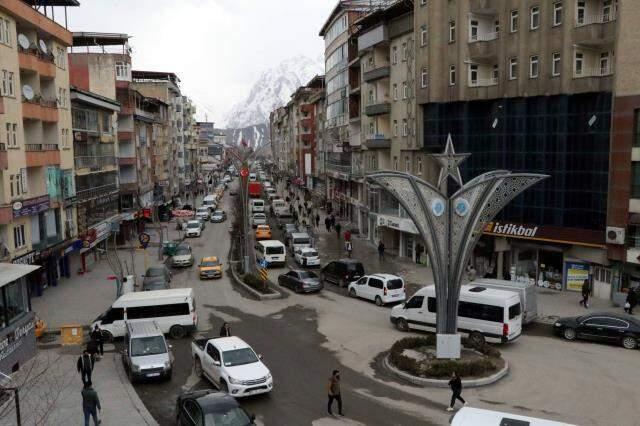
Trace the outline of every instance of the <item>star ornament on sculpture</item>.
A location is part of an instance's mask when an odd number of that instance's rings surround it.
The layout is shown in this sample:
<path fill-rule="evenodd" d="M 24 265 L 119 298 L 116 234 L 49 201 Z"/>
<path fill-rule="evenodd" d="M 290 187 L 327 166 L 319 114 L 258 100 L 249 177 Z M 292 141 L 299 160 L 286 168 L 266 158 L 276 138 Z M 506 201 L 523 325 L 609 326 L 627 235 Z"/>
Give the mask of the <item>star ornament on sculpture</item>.
<path fill-rule="evenodd" d="M 447 139 L 445 150 L 442 154 L 432 154 L 431 156 L 439 163 L 441 167 L 438 182 L 438 186 L 439 188 L 449 175 L 453 180 L 457 182 L 459 186 L 463 187 L 463 181 L 460 173 L 459 166 L 470 154 L 469 153 L 457 154 L 455 152 L 450 133 Z"/>

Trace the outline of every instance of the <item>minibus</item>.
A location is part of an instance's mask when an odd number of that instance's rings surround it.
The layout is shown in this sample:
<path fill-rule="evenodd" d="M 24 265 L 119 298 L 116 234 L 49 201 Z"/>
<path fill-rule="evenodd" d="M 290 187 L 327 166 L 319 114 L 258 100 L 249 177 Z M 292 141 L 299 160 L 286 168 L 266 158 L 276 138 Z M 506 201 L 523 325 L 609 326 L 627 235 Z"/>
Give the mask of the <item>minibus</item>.
<path fill-rule="evenodd" d="M 473 285 L 478 285 L 483 287 L 516 292 L 519 295 L 523 312 L 523 324 L 529 324 L 536 320 L 538 316 L 537 309 L 537 293 L 536 286 L 532 283 L 528 281 L 524 282 L 516 281 L 492 279 L 488 278 L 478 278 L 468 284 Z"/>
<path fill-rule="evenodd" d="M 451 421 L 451 426 L 576 426 L 568 423 L 559 422 L 532 417 L 476 408 L 466 407 L 462 407 L 455 415 Z"/>
<path fill-rule="evenodd" d="M 266 260 L 268 266 L 280 265 L 284 267 L 286 255 L 285 245 L 281 242 L 277 240 L 265 240 L 263 241 L 258 241 L 255 247 L 256 251 L 256 258 L 258 262 Z"/>

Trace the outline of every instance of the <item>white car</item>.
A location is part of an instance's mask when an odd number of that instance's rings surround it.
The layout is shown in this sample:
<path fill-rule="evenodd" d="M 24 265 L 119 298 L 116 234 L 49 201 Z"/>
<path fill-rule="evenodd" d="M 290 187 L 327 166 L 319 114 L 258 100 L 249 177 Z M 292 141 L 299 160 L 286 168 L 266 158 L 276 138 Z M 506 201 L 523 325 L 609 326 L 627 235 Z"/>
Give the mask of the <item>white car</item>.
<path fill-rule="evenodd" d="M 294 252 L 294 258 L 297 263 L 302 266 L 320 266 L 320 259 L 317 251 L 315 248 L 307 247 L 297 248 Z"/>
<path fill-rule="evenodd" d="M 187 224 L 185 233 L 185 237 L 200 237 L 202 232 L 201 224 L 200 221 L 196 220 L 191 220 L 187 222 Z"/>
<path fill-rule="evenodd" d="M 198 207 L 196 211 L 196 215 L 195 213 L 196 218 L 200 218 L 206 221 L 210 219 L 210 211 L 209 207 Z"/>
<path fill-rule="evenodd" d="M 266 225 L 267 223 L 266 217 L 265 213 L 254 213 L 251 218 L 251 224 L 253 228 L 256 228 L 258 224 L 259 225 Z"/>
<path fill-rule="evenodd" d="M 351 297 L 357 297 L 373 301 L 379 306 L 390 303 L 403 302 L 406 298 L 404 281 L 401 277 L 389 274 L 375 274 L 371 275 L 366 275 L 348 285 L 348 295 Z"/>

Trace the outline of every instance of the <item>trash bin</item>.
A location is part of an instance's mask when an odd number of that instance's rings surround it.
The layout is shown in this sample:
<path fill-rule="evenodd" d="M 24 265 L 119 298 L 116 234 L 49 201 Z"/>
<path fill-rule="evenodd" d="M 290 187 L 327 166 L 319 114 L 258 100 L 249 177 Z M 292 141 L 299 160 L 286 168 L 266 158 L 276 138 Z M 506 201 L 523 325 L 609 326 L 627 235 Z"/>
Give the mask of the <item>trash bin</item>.
<path fill-rule="evenodd" d="M 60 327 L 61 333 L 62 345 L 81 345 L 83 342 L 83 329 L 81 325 L 77 324 L 67 324 Z"/>
<path fill-rule="evenodd" d="M 175 255 L 178 244 L 176 242 L 170 241 L 172 242 L 167 242 L 163 243 L 163 251 L 164 255 L 171 256 Z"/>

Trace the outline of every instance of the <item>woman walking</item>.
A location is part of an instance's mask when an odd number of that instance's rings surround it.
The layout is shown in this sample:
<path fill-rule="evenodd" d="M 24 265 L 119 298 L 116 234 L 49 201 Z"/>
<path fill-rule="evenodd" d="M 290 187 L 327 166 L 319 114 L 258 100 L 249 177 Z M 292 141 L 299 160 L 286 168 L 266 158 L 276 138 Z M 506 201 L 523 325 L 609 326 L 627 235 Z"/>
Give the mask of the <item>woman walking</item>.
<path fill-rule="evenodd" d="M 456 399 L 461 401 L 465 405 L 467 405 L 466 401 L 462 398 L 461 394 L 462 386 L 461 380 L 455 371 L 454 371 L 449 382 L 449 385 L 452 391 L 452 393 L 450 405 L 447 409 L 447 411 L 454 411 L 454 406 Z"/>

